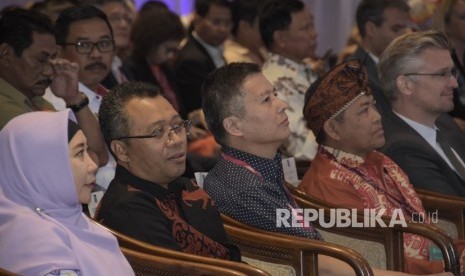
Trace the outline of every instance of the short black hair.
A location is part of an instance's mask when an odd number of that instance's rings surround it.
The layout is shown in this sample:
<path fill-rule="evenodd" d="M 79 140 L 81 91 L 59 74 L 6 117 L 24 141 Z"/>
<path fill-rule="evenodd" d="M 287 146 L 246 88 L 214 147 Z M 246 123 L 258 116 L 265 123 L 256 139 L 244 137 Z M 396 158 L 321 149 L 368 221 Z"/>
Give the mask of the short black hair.
<path fill-rule="evenodd" d="M 205 17 L 208 13 L 212 5 L 216 5 L 218 6 L 225 7 L 231 10 L 231 5 L 230 1 L 226 0 L 196 0 L 195 3 L 195 11 L 201 18 Z"/>
<path fill-rule="evenodd" d="M 134 81 L 128 81 L 124 83 L 113 87 L 107 95 L 103 99 L 98 114 L 100 127 L 105 141 L 109 149 L 111 149 L 110 145 L 112 140 L 129 135 L 129 129 L 130 123 L 128 115 L 126 112 L 125 107 L 128 101 L 134 98 L 153 98 L 161 95 L 159 88 L 155 85 L 149 83 Z"/>
<path fill-rule="evenodd" d="M 259 18 L 259 22 L 260 34 L 264 44 L 267 49 L 270 50 L 274 42 L 273 36 L 275 31 L 284 30 L 288 29 L 292 22 L 291 14 L 299 12 L 304 10 L 305 6 L 303 2 L 299 0 L 273 0 L 264 4 L 264 5 L 260 12 Z"/>
<path fill-rule="evenodd" d="M 384 20 L 383 13 L 388 8 L 394 8 L 404 12 L 409 13 L 410 7 L 405 0 L 362 0 L 357 8 L 356 15 L 356 21 L 359 32 L 362 38 L 365 36 L 365 26 L 367 22 L 373 22 L 377 26 L 381 26 Z"/>
<path fill-rule="evenodd" d="M 237 34 L 239 22 L 242 20 L 247 22 L 252 25 L 258 18 L 260 8 L 263 4 L 264 0 L 235 0 L 232 4 L 232 20 L 233 26 L 231 31 L 233 35 Z"/>
<path fill-rule="evenodd" d="M 6 43 L 14 49 L 16 56 L 20 57 L 25 49 L 29 48 L 33 42 L 33 33 L 47 34 L 54 35 L 54 30 L 53 23 L 49 17 L 36 11 L 28 10 L 20 8 L 17 8 L 6 12 L 0 17 L 0 43 Z"/>
<path fill-rule="evenodd" d="M 243 99 L 244 95 L 242 90 L 245 80 L 251 75 L 260 73 L 261 69 L 257 64 L 251 63 L 232 63 L 217 69 L 208 75 L 203 84 L 201 93 L 202 97 L 202 106 L 208 127 L 218 143 L 223 145 L 227 145 L 227 133 L 223 126 L 224 119 L 231 116 L 236 116 L 240 117 L 244 115 L 245 109 Z"/>
<path fill-rule="evenodd" d="M 99 9 L 93 6 L 86 5 L 82 6 L 71 7 L 64 10 L 60 15 L 56 22 L 56 28 L 55 35 L 56 43 L 60 45 L 61 44 L 66 43 L 66 40 L 69 34 L 69 28 L 71 24 L 75 22 L 89 19 L 98 18 L 102 19 L 107 25 L 113 39 L 113 31 L 106 15 Z"/>

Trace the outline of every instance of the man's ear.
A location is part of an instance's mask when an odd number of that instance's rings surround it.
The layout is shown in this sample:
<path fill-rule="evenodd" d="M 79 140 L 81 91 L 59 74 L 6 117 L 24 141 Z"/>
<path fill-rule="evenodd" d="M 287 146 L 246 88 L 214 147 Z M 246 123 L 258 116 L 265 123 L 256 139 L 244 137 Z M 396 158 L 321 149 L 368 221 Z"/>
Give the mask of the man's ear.
<path fill-rule="evenodd" d="M 323 125 L 323 130 L 328 138 L 330 138 L 337 141 L 340 139 L 339 131 L 337 123 L 333 120 L 327 120 Z"/>
<path fill-rule="evenodd" d="M 118 140 L 114 140 L 112 141 L 111 142 L 110 147 L 113 153 L 116 155 L 117 159 L 121 161 L 126 163 L 129 162 L 129 158 L 130 159 L 127 152 L 127 145 L 123 142 Z"/>
<path fill-rule="evenodd" d="M 396 82 L 399 92 L 405 95 L 411 95 L 413 92 L 412 87 L 413 83 L 412 82 L 408 77 L 409 76 L 401 75 L 396 78 Z"/>
<path fill-rule="evenodd" d="M 228 134 L 234 136 L 242 136 L 243 134 L 241 128 L 242 124 L 239 118 L 234 116 L 232 116 L 225 118 L 223 121 L 223 126 Z"/>
<path fill-rule="evenodd" d="M 202 19 L 202 17 L 195 12 L 194 11 L 193 17 L 191 22 L 192 26 L 192 27 L 195 31 L 196 26 L 199 24 Z"/>
<path fill-rule="evenodd" d="M 365 25 L 365 36 L 370 37 L 376 36 L 375 35 L 376 31 L 378 27 L 377 27 L 375 23 L 371 21 L 367 21 Z"/>
<path fill-rule="evenodd" d="M 273 33 L 273 39 L 274 45 L 278 46 L 281 48 L 282 48 L 286 45 L 287 41 L 287 31 L 285 30 L 278 30 Z"/>
<path fill-rule="evenodd" d="M 14 50 L 10 45 L 4 42 L 0 44 L 0 62 L 3 66 L 7 66 L 10 64 L 11 64 L 12 55 L 15 55 Z"/>

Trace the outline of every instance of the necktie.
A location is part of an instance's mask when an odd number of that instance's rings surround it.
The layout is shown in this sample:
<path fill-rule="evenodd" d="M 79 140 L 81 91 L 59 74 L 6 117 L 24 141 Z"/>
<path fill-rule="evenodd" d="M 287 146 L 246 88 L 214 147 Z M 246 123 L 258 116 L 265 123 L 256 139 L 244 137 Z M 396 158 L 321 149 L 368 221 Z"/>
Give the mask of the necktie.
<path fill-rule="evenodd" d="M 452 150 L 451 146 L 440 130 L 437 130 L 436 135 L 436 140 L 437 142 L 441 147 L 449 160 L 455 169 L 456 173 L 458 174 L 461 179 L 465 181 L 465 168 L 457 156 Z"/>
<path fill-rule="evenodd" d="M 106 89 L 103 85 L 99 84 L 97 87 L 97 88 L 95 92 L 99 95 L 103 97 L 109 92 L 108 89 Z"/>

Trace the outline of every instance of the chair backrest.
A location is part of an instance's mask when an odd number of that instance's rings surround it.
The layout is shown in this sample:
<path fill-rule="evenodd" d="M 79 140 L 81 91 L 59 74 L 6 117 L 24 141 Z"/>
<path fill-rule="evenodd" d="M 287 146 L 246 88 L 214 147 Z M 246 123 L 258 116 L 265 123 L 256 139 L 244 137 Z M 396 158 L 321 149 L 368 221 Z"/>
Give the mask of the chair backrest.
<path fill-rule="evenodd" d="M 199 263 L 217 266 L 236 270 L 251 276 L 264 276 L 269 275 L 268 273 L 250 265 L 243 263 L 219 259 L 204 257 L 186 253 L 168 249 L 150 244 L 130 237 L 119 232 L 99 224 L 102 227 L 106 229 L 116 237 L 120 246 L 129 249 L 143 253 L 159 256 Z"/>
<path fill-rule="evenodd" d="M 465 199 L 460 197 L 450 196 L 437 193 L 421 189 L 416 189 L 416 191 L 423 204 L 424 208 L 431 213 L 438 211 L 438 222 L 436 225 L 442 229 L 454 239 L 465 239 Z"/>
<path fill-rule="evenodd" d="M 324 228 L 325 231 L 357 239 L 362 242 L 366 240 L 383 244 L 384 246 L 386 258 L 386 268 L 390 270 L 400 271 L 404 270 L 403 233 L 410 233 L 425 237 L 434 242 L 441 250 L 444 260 L 445 270 L 459 275 L 459 256 L 451 238 L 446 235 L 439 229 L 430 225 L 406 222 L 407 228 L 397 224 L 392 227 L 381 227 L 378 225 L 369 228 L 345 227 L 338 227 Z M 287 187 L 299 206 L 303 208 L 315 209 L 323 212 L 326 220 L 330 219 L 330 209 L 338 208 L 338 206 L 331 205 L 321 200 L 308 195 L 287 183 Z M 390 218 L 386 217 L 382 217 L 383 222 L 388 226 L 390 222 Z M 317 219 L 314 224 L 316 228 L 322 228 Z M 365 216 L 362 212 L 357 212 L 357 217 L 362 218 Z M 371 249 L 365 254 L 373 254 L 373 249 Z"/>
<path fill-rule="evenodd" d="M 136 275 L 146 276 L 153 275 L 183 275 L 190 276 L 194 275 L 211 276 L 223 275 L 238 276 L 248 276 L 245 273 L 227 268 L 182 260 L 171 258 L 152 255 L 121 247 L 121 250 L 133 269 Z"/>
<path fill-rule="evenodd" d="M 250 258 L 272 263 L 291 266 L 293 267 L 297 275 L 318 275 L 317 255 L 325 255 L 337 258 L 349 264 L 358 276 L 367 275 L 374 275 L 367 261 L 358 253 L 350 249 L 331 243 L 260 230 L 241 223 L 223 214 L 222 216 L 225 228 L 230 240 L 238 246 L 241 250 L 241 254 Z"/>

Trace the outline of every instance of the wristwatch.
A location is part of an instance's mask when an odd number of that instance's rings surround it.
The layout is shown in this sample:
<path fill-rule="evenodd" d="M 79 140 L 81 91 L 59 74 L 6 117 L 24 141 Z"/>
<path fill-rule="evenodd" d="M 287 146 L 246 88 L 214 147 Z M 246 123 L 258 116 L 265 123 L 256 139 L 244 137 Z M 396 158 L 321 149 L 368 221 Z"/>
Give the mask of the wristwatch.
<path fill-rule="evenodd" d="M 72 113 L 77 113 L 89 104 L 89 100 L 87 96 L 83 93 L 81 92 L 80 94 L 82 98 L 82 99 L 79 103 L 71 105 L 66 105 L 66 107 L 71 109 L 74 112 Z"/>

